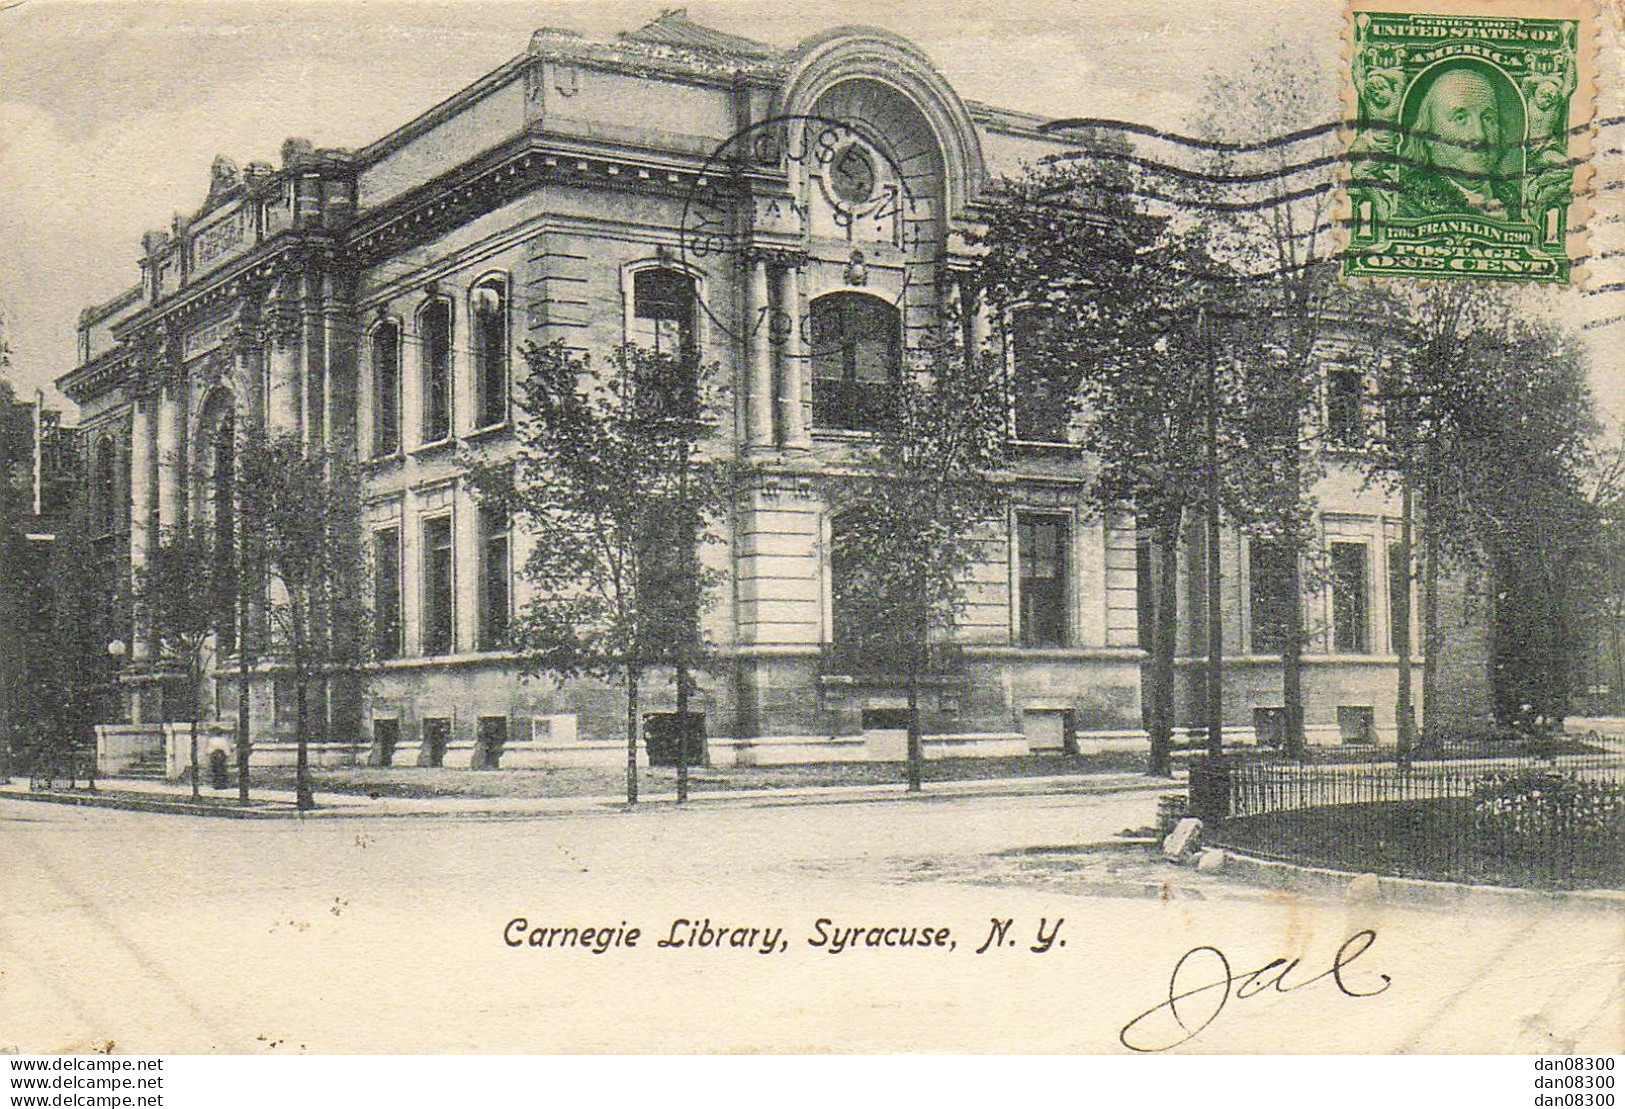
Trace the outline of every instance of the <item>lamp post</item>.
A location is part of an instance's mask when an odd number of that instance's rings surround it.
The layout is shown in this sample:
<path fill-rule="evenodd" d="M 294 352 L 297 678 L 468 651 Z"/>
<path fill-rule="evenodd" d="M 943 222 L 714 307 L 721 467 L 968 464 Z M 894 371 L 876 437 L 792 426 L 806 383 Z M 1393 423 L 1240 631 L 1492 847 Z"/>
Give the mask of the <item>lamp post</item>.
<path fill-rule="evenodd" d="M 117 696 L 118 676 L 117 672 L 122 660 L 127 654 L 128 646 L 122 638 L 115 637 L 106 644 L 106 651 L 112 661 L 113 671 L 110 684 L 111 685 L 109 703 Z M 98 766 L 100 750 L 98 741 L 93 749 L 90 767 L 90 779 L 89 788 L 94 791 L 96 773 Z"/>

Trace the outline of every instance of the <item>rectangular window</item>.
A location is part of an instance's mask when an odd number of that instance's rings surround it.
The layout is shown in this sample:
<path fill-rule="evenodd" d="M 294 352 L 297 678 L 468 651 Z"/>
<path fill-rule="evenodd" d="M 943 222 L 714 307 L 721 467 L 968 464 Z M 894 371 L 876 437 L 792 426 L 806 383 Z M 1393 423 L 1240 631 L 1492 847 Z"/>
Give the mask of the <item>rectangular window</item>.
<path fill-rule="evenodd" d="M 1365 433 L 1362 409 L 1362 376 L 1357 370 L 1335 369 L 1327 375 L 1327 432 L 1330 443 L 1336 446 L 1352 448 L 1362 445 Z"/>
<path fill-rule="evenodd" d="M 1364 654 L 1370 651 L 1368 608 L 1368 561 L 1366 545 L 1358 543 L 1333 543 L 1332 550 L 1333 650 L 1338 653 Z"/>
<path fill-rule="evenodd" d="M 508 516 L 499 510 L 487 509 L 481 512 L 480 646 L 482 650 L 496 650 L 506 646 L 510 620 L 510 531 Z"/>
<path fill-rule="evenodd" d="M 452 320 L 450 302 L 437 300 L 430 303 L 420 315 L 421 344 L 423 364 L 423 411 L 422 442 L 437 443 L 450 437 L 452 422 Z"/>
<path fill-rule="evenodd" d="M 693 279 L 679 270 L 664 268 L 651 268 L 638 271 L 633 276 L 633 341 L 662 353 L 680 356 L 695 349 L 695 325 L 698 300 Z"/>
<path fill-rule="evenodd" d="M 401 651 L 400 537 L 397 527 L 375 530 L 373 537 L 374 584 L 373 593 L 373 623 L 375 656 L 380 659 L 395 658 Z"/>
<path fill-rule="evenodd" d="M 423 718 L 422 725 L 422 740 L 419 758 L 420 765 L 439 768 L 443 766 L 451 735 L 451 719 L 442 717 Z"/>
<path fill-rule="evenodd" d="M 507 743 L 508 723 L 506 716 L 481 716 L 478 721 L 477 745 L 472 757 L 471 764 L 473 769 L 498 769 L 503 751 Z"/>
<path fill-rule="evenodd" d="M 454 575 L 452 533 L 452 520 L 448 515 L 425 519 L 423 526 L 424 577 L 423 586 L 423 620 L 422 641 L 424 655 L 446 654 L 452 652 L 454 640 Z"/>
<path fill-rule="evenodd" d="M 491 279 L 477 286 L 472 294 L 475 375 L 478 393 L 477 425 L 482 428 L 503 424 L 508 418 L 508 336 L 507 306 L 504 284 L 498 279 Z"/>
<path fill-rule="evenodd" d="M 1019 308 L 1012 311 L 1006 330 L 1006 338 L 1015 414 L 1015 433 L 1018 440 L 1032 442 L 1065 442 L 1070 410 L 1069 397 L 1059 374 L 1041 357 L 1044 346 L 1044 319 L 1039 313 L 1029 308 Z"/>
<path fill-rule="evenodd" d="M 1020 583 L 1020 637 L 1022 645 L 1030 647 L 1065 646 L 1067 633 L 1067 594 L 1066 590 L 1068 529 L 1065 519 L 1043 516 L 1019 516 L 1018 521 L 1018 552 Z"/>
<path fill-rule="evenodd" d="M 400 365 L 399 326 L 387 321 L 374 330 L 373 337 L 374 456 L 393 455 L 400 447 L 400 422 L 399 413 Z"/>
<path fill-rule="evenodd" d="M 1399 610 L 1401 601 L 1412 586 L 1407 573 L 1400 543 L 1390 543 L 1388 549 L 1389 621 L 1391 647 L 1397 653 L 1402 625 Z M 1409 644 L 1412 655 L 1416 654 L 1416 645 L 1414 641 Z"/>
<path fill-rule="evenodd" d="M 1251 648 L 1254 654 L 1279 654 L 1285 646 L 1293 581 L 1293 553 L 1285 546 L 1253 539 L 1249 546 Z"/>
<path fill-rule="evenodd" d="M 368 765 L 387 767 L 392 766 L 395 752 L 399 742 L 399 720 L 395 718 L 376 718 L 373 722 L 373 743 L 368 758 Z"/>
<path fill-rule="evenodd" d="M 1338 706 L 1336 712 L 1340 742 L 1346 744 L 1370 744 L 1375 742 L 1374 714 L 1371 706 Z"/>

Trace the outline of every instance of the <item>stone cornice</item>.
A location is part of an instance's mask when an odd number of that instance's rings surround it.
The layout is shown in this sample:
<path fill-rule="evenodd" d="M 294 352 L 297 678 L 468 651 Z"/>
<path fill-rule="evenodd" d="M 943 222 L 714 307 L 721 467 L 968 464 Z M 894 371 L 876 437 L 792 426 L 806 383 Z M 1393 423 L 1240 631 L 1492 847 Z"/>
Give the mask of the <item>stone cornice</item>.
<path fill-rule="evenodd" d="M 342 256 L 334 235 L 325 231 L 290 231 L 282 232 L 194 284 L 186 286 L 116 325 L 114 329 L 115 337 L 124 342 L 161 324 L 184 326 L 203 314 L 222 309 L 246 295 L 256 296 L 280 276 L 312 266 L 337 266 L 342 264 Z"/>
<path fill-rule="evenodd" d="M 208 276 L 115 324 L 112 331 L 119 345 L 57 379 L 57 387 L 80 404 L 124 383 L 135 393 L 149 391 L 178 370 L 184 331 L 206 317 L 217 319 L 239 305 L 250 328 L 238 327 L 232 338 L 233 351 L 251 339 L 256 344 L 270 337 L 259 323 L 262 299 L 278 279 L 312 266 L 341 267 L 345 261 L 332 233 L 324 231 L 284 231 Z"/>
<path fill-rule="evenodd" d="M 696 185 L 705 161 L 701 155 L 675 156 L 668 151 L 654 157 L 630 149 L 542 132 L 531 132 L 517 137 L 365 214 L 350 229 L 345 239 L 356 265 L 365 266 L 438 236 L 541 186 L 549 184 L 681 197 Z"/>
<path fill-rule="evenodd" d="M 134 354 L 130 348 L 121 346 L 108 351 L 58 378 L 56 384 L 57 389 L 78 404 L 84 404 L 94 397 L 105 394 L 127 378 Z"/>

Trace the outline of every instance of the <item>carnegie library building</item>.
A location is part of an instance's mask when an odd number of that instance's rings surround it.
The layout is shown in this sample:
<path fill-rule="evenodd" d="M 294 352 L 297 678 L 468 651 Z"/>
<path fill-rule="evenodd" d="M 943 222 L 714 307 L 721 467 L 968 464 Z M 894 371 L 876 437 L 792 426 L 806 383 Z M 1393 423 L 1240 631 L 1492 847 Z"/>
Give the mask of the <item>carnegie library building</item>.
<path fill-rule="evenodd" d="M 192 521 L 230 536 L 234 453 L 246 426 L 350 453 L 363 476 L 360 543 L 367 554 L 367 661 L 323 677 L 313 759 L 409 766 L 581 766 L 623 761 L 625 696 L 614 683 L 524 676 L 505 634 L 528 595 L 525 523 L 482 509 L 462 471 L 469 456 L 496 460 L 516 449 L 513 391 L 527 345 L 558 341 L 602 359 L 624 342 L 691 349 L 721 367 L 732 413 L 723 438 L 748 468 L 714 558 L 726 581 L 703 619 L 719 658 L 693 700 L 716 766 L 901 758 L 905 678 L 837 651 L 842 632 L 826 483 L 853 444 L 884 428 L 884 396 L 910 355 L 947 326 L 1020 366 L 1019 334 L 985 310 L 972 281 L 977 206 L 990 182 L 1071 148 L 1039 118 L 961 99 L 919 48 L 884 30 L 838 27 L 785 50 L 705 28 L 677 11 L 606 42 L 545 28 L 513 59 L 373 144 L 350 151 L 290 138 L 276 164 L 216 159 L 203 207 L 139 238 L 140 282 L 81 314 L 77 365 L 58 384 L 81 407 L 96 544 L 126 580 L 139 576 L 162 533 Z M 1141 747 L 1145 558 L 1132 515 L 1097 512 L 1086 499 L 1091 465 L 1060 402 L 1026 396 L 1011 407 L 1015 496 L 1002 530 L 985 541 L 954 630 L 953 672 L 932 676 L 922 702 L 927 757 Z M 1333 451 L 1319 492 L 1318 529 L 1332 573 L 1305 577 L 1304 705 L 1310 743 L 1391 742 L 1396 727 L 1393 562 L 1400 531 L 1398 498 L 1366 485 Z M 104 771 L 159 761 L 179 773 L 182 721 L 198 697 L 211 745 L 233 745 L 238 712 L 235 637 L 219 635 L 201 691 L 126 610 L 122 716 L 99 728 Z M 1282 708 L 1280 558 L 1229 529 L 1222 544 L 1227 725 L 1236 740 L 1267 739 Z M 1486 612 L 1470 581 L 1448 579 L 1439 593 L 1448 648 L 1434 684 L 1461 714 L 1481 713 L 1487 699 Z M 248 719 L 255 762 L 293 760 L 293 677 L 273 651 L 254 658 Z M 1181 565 L 1178 714 L 1182 728 L 1199 726 L 1205 555 L 1197 528 Z M 1324 340 L 1327 442 L 1357 444 L 1368 390 L 1351 350 L 1382 340 L 1351 332 Z M 674 711 L 669 675 L 655 675 L 642 694 L 652 717 Z"/>

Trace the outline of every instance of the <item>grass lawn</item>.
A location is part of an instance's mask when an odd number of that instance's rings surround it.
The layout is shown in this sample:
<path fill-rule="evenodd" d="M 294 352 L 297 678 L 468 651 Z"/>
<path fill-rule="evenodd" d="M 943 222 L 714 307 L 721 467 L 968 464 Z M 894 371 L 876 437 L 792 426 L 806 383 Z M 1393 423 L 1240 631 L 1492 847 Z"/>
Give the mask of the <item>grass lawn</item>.
<path fill-rule="evenodd" d="M 1596 842 L 1571 855 L 1542 856 L 1532 845 L 1522 850 L 1505 850 L 1475 834 L 1471 798 L 1443 798 L 1430 800 L 1325 806 L 1229 820 L 1210 836 L 1209 841 L 1245 852 L 1306 864 L 1381 875 L 1478 882 L 1497 885 L 1625 888 L 1625 859 Z"/>
<path fill-rule="evenodd" d="M 514 769 L 482 770 L 406 767 L 312 767 L 313 787 L 319 792 L 410 798 L 449 796 L 480 797 L 537 797 L 616 796 L 625 792 L 625 769 Z M 905 764 L 864 762 L 753 768 L 691 768 L 690 789 L 694 793 L 722 791 L 900 783 L 906 780 Z M 1034 755 L 1006 758 L 957 758 L 928 760 L 924 765 L 925 783 L 1097 773 L 1144 772 L 1145 757 L 1137 752 L 1108 752 L 1094 755 Z M 651 794 L 675 793 L 677 772 L 673 767 L 640 768 L 640 791 Z M 292 767 L 256 769 L 250 778 L 255 788 L 293 789 Z"/>

